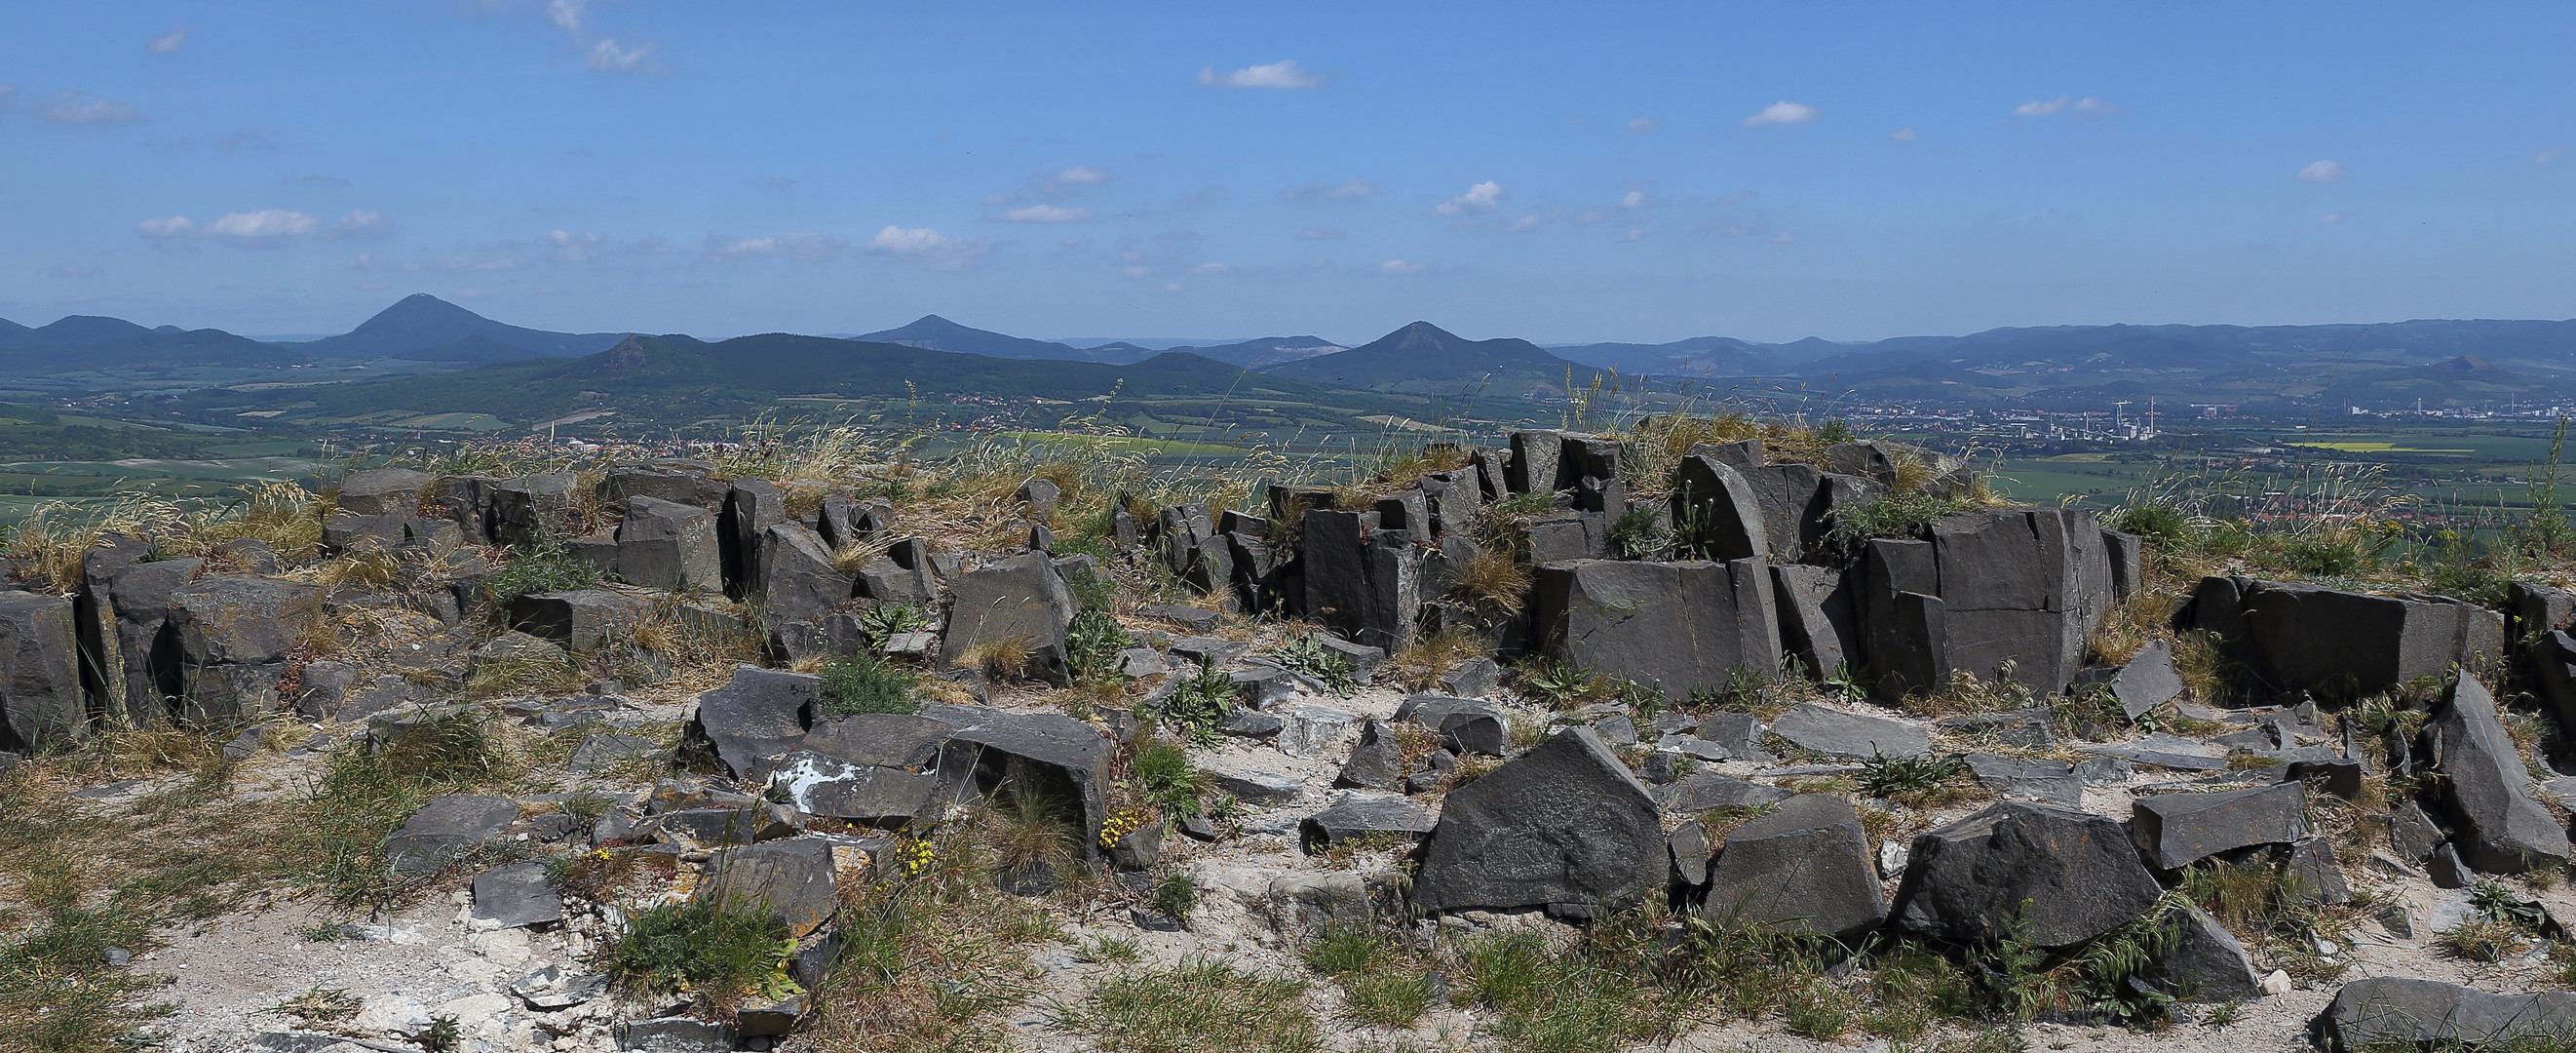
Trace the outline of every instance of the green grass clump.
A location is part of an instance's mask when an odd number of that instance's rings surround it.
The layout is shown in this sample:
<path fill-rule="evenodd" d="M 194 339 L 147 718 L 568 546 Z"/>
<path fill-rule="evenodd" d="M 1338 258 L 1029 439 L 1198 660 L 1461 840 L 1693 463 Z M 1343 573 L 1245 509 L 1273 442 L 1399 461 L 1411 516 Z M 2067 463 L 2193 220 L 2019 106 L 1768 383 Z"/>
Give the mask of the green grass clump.
<path fill-rule="evenodd" d="M 595 964 L 619 990 L 636 997 L 687 993 L 707 1007 L 720 1010 L 754 997 L 771 1000 L 787 997 L 801 990 L 785 973 L 785 964 L 796 948 L 783 921 L 761 903 L 734 903 L 720 897 L 657 905 L 631 917 L 627 930 L 601 951 Z"/>
<path fill-rule="evenodd" d="M 1642 560 L 1651 558 L 1662 551 L 1672 540 L 1671 531 L 1665 515 L 1657 508 L 1650 506 L 1638 506 L 1622 514 L 1611 526 L 1606 537 L 1611 553 L 1617 558 L 1627 560 Z"/>
<path fill-rule="evenodd" d="M 1209 786 L 1208 776 L 1196 767 L 1180 744 L 1158 736 L 1139 743 L 1129 763 L 1142 794 L 1167 816 L 1182 817 L 1198 813 L 1201 808 L 1201 799 Z"/>
<path fill-rule="evenodd" d="M 334 752 L 308 796 L 294 805 L 293 822 L 283 825 L 282 865 L 290 882 L 319 892 L 329 904 L 343 910 L 373 910 L 392 904 L 425 887 L 438 875 L 393 876 L 383 852 L 384 841 L 431 797 L 474 789 L 506 774 L 505 757 L 475 714 L 467 713 L 413 727 L 399 740 L 372 754 L 356 743 Z"/>
<path fill-rule="evenodd" d="M 1880 538 L 1919 539 L 1927 537 L 1933 524 L 1951 516 L 1974 510 L 1977 503 L 1963 497 L 1938 497 L 1926 490 L 1890 494 L 1872 503 L 1837 513 L 1835 522 L 1824 539 L 1825 547 L 1839 553 L 1855 556 L 1868 540 Z"/>
<path fill-rule="evenodd" d="M 601 582 L 604 573 L 598 566 L 575 556 L 567 545 L 550 535 L 541 538 L 532 549 L 517 552 L 481 584 L 487 598 L 497 607 L 505 608 L 521 596 L 593 588 Z"/>
<path fill-rule="evenodd" d="M 1228 673 L 1212 661 L 1202 660 L 1200 669 L 1175 687 L 1159 704 L 1163 722 L 1193 746 L 1211 746 L 1217 741 L 1219 724 L 1240 703 L 1241 688 Z"/>
<path fill-rule="evenodd" d="M 1113 683 L 1124 679 L 1120 653 L 1135 644 L 1132 636 L 1105 610 L 1084 609 L 1073 618 L 1067 630 L 1066 658 L 1069 672 L 1075 682 L 1081 684 Z"/>
<path fill-rule="evenodd" d="M 1166 968 L 1128 969 L 1100 981 L 1082 1002 L 1057 1006 L 1057 1025 L 1093 1037 L 1103 1053 L 1314 1053 L 1325 1048 L 1321 1026 L 1306 1001 L 1307 983 L 1294 977 L 1250 971 L 1219 959 L 1194 955 Z"/>
<path fill-rule="evenodd" d="M 1944 802 L 1959 789 L 1950 783 L 1970 773 L 1965 758 L 1958 756 L 1904 756 L 1892 758 L 1874 753 L 1872 758 L 1864 762 L 1859 778 L 1861 789 L 1871 796 L 1919 807 Z"/>
<path fill-rule="evenodd" d="M 1320 633 L 1308 632 L 1291 638 L 1269 652 L 1270 659 L 1282 668 L 1307 676 L 1323 684 L 1327 689 L 1340 696 L 1349 696 L 1357 691 L 1356 665 L 1350 656 L 1327 645 L 1327 637 Z"/>
<path fill-rule="evenodd" d="M 820 710 L 824 715 L 833 717 L 878 713 L 910 714 L 919 712 L 918 681 L 914 673 L 897 667 L 872 651 L 862 650 L 848 657 L 835 659 L 821 670 Z"/>

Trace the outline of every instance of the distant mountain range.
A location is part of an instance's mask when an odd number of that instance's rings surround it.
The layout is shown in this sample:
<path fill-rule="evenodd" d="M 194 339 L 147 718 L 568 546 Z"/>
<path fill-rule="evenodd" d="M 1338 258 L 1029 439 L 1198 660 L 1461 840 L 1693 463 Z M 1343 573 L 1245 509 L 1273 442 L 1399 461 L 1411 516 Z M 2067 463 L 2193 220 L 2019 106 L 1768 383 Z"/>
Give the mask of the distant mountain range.
<path fill-rule="evenodd" d="M 1313 335 L 1268 337 L 1223 345 L 1158 348 L 1122 341 L 1083 347 L 980 330 L 929 314 L 907 325 L 831 342 L 929 351 L 992 360 L 1130 366 L 1174 353 L 1291 382 L 1405 395 L 1549 395 L 1605 371 L 1682 383 L 1720 383 L 1737 392 L 1788 391 L 1866 399 L 2069 408 L 2125 399 L 2252 404 L 2291 400 L 2383 405 L 2473 405 L 2576 397 L 2576 321 L 2423 320 L 2367 325 L 2273 326 L 2116 325 L 1997 329 L 1961 336 L 1923 336 L 1844 344 L 1815 339 L 1768 344 L 1710 335 L 1660 344 L 1612 343 L 1542 346 L 1515 339 L 1469 341 L 1421 321 L 1364 345 L 1348 346 Z M 263 342 L 212 329 L 148 328 L 112 318 L 73 316 L 33 329 L 0 319 L 0 378 L 136 369 L 161 373 L 181 367 L 255 367 L 392 358 L 469 367 L 592 356 L 627 341 L 628 333 L 559 333 L 506 325 L 424 293 L 404 298 L 347 333 L 299 343 Z"/>

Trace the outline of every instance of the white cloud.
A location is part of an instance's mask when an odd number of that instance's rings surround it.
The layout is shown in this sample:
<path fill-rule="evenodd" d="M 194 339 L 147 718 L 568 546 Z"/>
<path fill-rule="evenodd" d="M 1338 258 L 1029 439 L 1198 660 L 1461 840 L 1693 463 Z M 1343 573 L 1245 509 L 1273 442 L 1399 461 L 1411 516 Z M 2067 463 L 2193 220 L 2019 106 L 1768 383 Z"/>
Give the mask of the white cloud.
<path fill-rule="evenodd" d="M 863 245 L 864 251 L 870 256 L 916 258 L 927 260 L 934 269 L 959 270 L 991 247 L 982 240 L 942 234 L 930 228 L 904 228 L 888 224 Z"/>
<path fill-rule="evenodd" d="M 395 225 L 392 219 L 377 210 L 352 209 L 341 218 L 332 236 L 339 238 L 389 238 L 395 231 Z"/>
<path fill-rule="evenodd" d="M 1912 142 L 1919 138 L 1913 127 L 1907 126 L 1889 134 L 1889 139 L 1901 142 Z"/>
<path fill-rule="evenodd" d="M 1435 213 L 1447 216 L 1475 213 L 1490 212 L 1497 208 L 1503 192 L 1496 181 L 1485 181 L 1472 186 L 1463 194 L 1443 202 L 1435 207 Z"/>
<path fill-rule="evenodd" d="M 1190 269 L 1190 274 L 1206 276 L 1223 275 L 1231 269 L 1222 263 L 1210 262 L 1197 265 Z"/>
<path fill-rule="evenodd" d="M 1345 232 L 1337 228 L 1327 227 L 1301 229 L 1297 234 L 1297 238 L 1307 240 L 1340 240 L 1347 236 Z"/>
<path fill-rule="evenodd" d="M 1652 130 L 1660 125 L 1661 121 L 1651 118 L 1639 117 L 1630 119 L 1627 125 L 1628 129 L 1633 132 L 1642 132 Z"/>
<path fill-rule="evenodd" d="M 1303 69 L 1291 58 L 1274 63 L 1253 65 L 1220 75 L 1213 66 L 1203 67 L 1195 81 L 1202 86 L 1220 86 L 1239 89 L 1306 89 L 1320 86 L 1322 79 L 1310 71 Z"/>
<path fill-rule="evenodd" d="M 513 257 L 484 258 L 460 256 L 432 261 L 424 266 L 403 265 L 402 270 L 427 270 L 449 273 L 484 273 L 520 269 L 528 263 L 524 258 Z"/>
<path fill-rule="evenodd" d="M 2347 177 L 2347 170 L 2338 162 L 2331 160 L 2318 160 L 2302 168 L 2293 177 L 2299 181 L 2317 182 L 2341 181 Z"/>
<path fill-rule="evenodd" d="M 810 231 L 737 239 L 719 235 L 709 235 L 703 251 L 709 259 L 730 260 L 758 257 L 779 256 L 802 261 L 824 260 L 839 255 L 847 246 L 846 239 Z"/>
<path fill-rule="evenodd" d="M 15 87 L 7 84 L 0 84 L 0 108 L 5 108 L 14 97 L 16 93 Z"/>
<path fill-rule="evenodd" d="M 1150 266 L 1140 265 L 1132 265 L 1122 268 L 1119 272 L 1122 276 L 1134 279 L 1140 279 L 1148 276 L 1154 272 Z"/>
<path fill-rule="evenodd" d="M 1392 259 L 1379 264 L 1376 268 L 1380 274 L 1391 275 L 1399 275 L 1417 273 L 1427 268 L 1426 264 L 1410 263 L 1401 259 Z"/>
<path fill-rule="evenodd" d="M 1506 229 L 1512 232 L 1519 232 L 1534 229 L 1541 225 L 1543 221 L 1542 217 L 1536 213 L 1532 213 L 1510 224 Z"/>
<path fill-rule="evenodd" d="M 2051 100 L 2035 101 L 2022 104 L 2014 109 L 2014 115 L 2022 117 L 2034 117 L 2047 116 L 2070 111 L 2078 113 L 2107 113 L 2113 108 L 2098 96 L 2088 96 L 2078 99 L 2068 94 L 2062 94 L 2058 98 Z"/>
<path fill-rule="evenodd" d="M 179 50 L 188 40 L 190 31 L 184 27 L 180 27 L 165 35 L 154 38 L 147 42 L 147 48 L 153 53 L 166 54 Z"/>
<path fill-rule="evenodd" d="M 1298 187 L 1283 189 L 1282 198 L 1298 201 L 1331 200 L 1340 201 L 1358 200 L 1378 194 L 1378 189 L 1370 180 L 1355 178 L 1336 184 L 1314 182 Z"/>
<path fill-rule="evenodd" d="M 1775 243 L 1784 244 L 1796 241 L 1796 234 L 1784 232 L 1774 235 L 1770 240 Z"/>
<path fill-rule="evenodd" d="M 39 115 L 49 121 L 71 124 L 101 124 L 112 125 L 138 122 L 148 119 L 142 112 L 124 103 L 110 100 L 81 101 L 74 92 L 66 91 L 54 96 L 39 109 Z"/>
<path fill-rule="evenodd" d="M 2329 213 L 2320 216 L 2317 222 L 2328 224 L 2340 222 L 2345 218 L 2341 213 Z"/>
<path fill-rule="evenodd" d="M 1780 126 L 1804 123 L 1814 118 L 1818 111 L 1809 106 L 1781 99 L 1741 122 L 1746 126 Z"/>
<path fill-rule="evenodd" d="M 1621 235 L 1621 241 L 1636 241 L 1641 240 L 1647 236 L 1647 232 L 1642 228 L 1635 228 L 1631 227 Z"/>
<path fill-rule="evenodd" d="M 315 234 L 321 230 L 321 221 L 310 215 L 290 210 L 264 209 L 255 211 L 228 214 L 199 228 L 197 234 L 235 245 L 250 247 L 276 247 L 294 238 Z"/>
<path fill-rule="evenodd" d="M 604 240 L 595 233 L 587 232 L 578 236 L 562 229 L 554 229 L 546 235 L 545 240 L 551 247 L 549 254 L 553 259 L 563 262 L 590 262 L 598 259 Z"/>
<path fill-rule="evenodd" d="M 1622 196 L 1618 204 L 1620 208 L 1635 208 L 1641 206 L 1645 200 L 1641 190 L 1631 190 Z"/>
<path fill-rule="evenodd" d="M 558 28 L 577 36 L 582 33 L 582 24 L 588 0 L 549 0 L 546 10 L 546 16 L 549 22 Z"/>
<path fill-rule="evenodd" d="M 1005 211 L 997 218 L 1010 222 L 1051 223 L 1079 222 L 1089 220 L 1093 214 L 1086 208 L 1067 208 L 1053 205 L 1039 204 Z"/>
<path fill-rule="evenodd" d="M 614 38 L 602 38 L 592 49 L 585 62 L 585 68 L 599 72 L 661 74 L 667 72 L 667 68 L 649 60 L 656 43 L 648 42 L 630 48 L 621 48 Z"/>
<path fill-rule="evenodd" d="M 1054 176 L 1053 181 L 1060 184 L 1079 185 L 1095 184 L 1105 182 L 1110 176 L 1105 170 L 1093 166 L 1081 165 L 1063 171 Z"/>
<path fill-rule="evenodd" d="M 158 239 L 188 236 L 195 232 L 197 225 L 187 216 L 173 216 L 164 218 L 148 219 L 139 223 L 136 228 L 144 236 Z"/>
<path fill-rule="evenodd" d="M 2555 147 L 2544 150 L 2535 157 L 2535 164 L 2548 164 L 2566 155 L 2568 151 L 2566 147 Z M 0 99 L 5 99 L 5 95 L 0 95 Z"/>

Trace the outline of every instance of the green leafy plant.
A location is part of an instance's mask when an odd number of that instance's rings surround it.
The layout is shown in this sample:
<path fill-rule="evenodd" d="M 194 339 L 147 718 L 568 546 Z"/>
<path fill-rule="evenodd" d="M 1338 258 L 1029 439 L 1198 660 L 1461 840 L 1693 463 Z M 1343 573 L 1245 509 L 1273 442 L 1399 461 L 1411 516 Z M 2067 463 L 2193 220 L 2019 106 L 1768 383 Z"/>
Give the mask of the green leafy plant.
<path fill-rule="evenodd" d="M 1150 904 L 1156 912 L 1172 918 L 1186 920 L 1199 903 L 1200 890 L 1194 879 L 1187 873 L 1175 870 L 1167 874 L 1157 882 L 1150 898 Z"/>
<path fill-rule="evenodd" d="M 452 1053 L 457 1047 L 462 1038 L 461 1024 L 456 1016 L 441 1014 L 433 1017 L 430 1025 L 417 1038 L 423 1049 L 429 1053 Z"/>
<path fill-rule="evenodd" d="M 871 650 L 862 650 L 850 656 L 836 659 L 825 665 L 821 672 L 820 710 L 826 716 L 845 716 L 874 713 L 910 714 L 919 712 L 918 679 L 913 672 L 897 667 Z"/>
<path fill-rule="evenodd" d="M 750 998 L 781 999 L 802 990 L 783 971 L 796 946 L 784 922 L 764 904 L 717 896 L 657 905 L 631 916 L 626 930 L 600 952 L 596 964 L 616 988 L 640 997 L 688 993 L 709 1007 L 721 1009 Z"/>
<path fill-rule="evenodd" d="M 1317 631 L 1293 636 L 1268 653 L 1269 657 L 1282 668 L 1310 677 L 1338 695 L 1349 696 L 1357 691 L 1356 664 L 1350 656 L 1329 646 L 1328 637 Z"/>
<path fill-rule="evenodd" d="M 1595 673 L 1565 660 L 1551 658 L 1542 660 L 1527 668 L 1522 678 L 1521 687 L 1532 699 L 1552 709 L 1565 709 L 1591 691 L 1596 679 Z"/>
<path fill-rule="evenodd" d="M 1859 779 L 1860 787 L 1871 796 L 1902 802 L 1920 801 L 1940 793 L 1951 780 L 1967 773 L 1968 765 L 1961 756 L 1903 756 L 1890 758 L 1873 750 L 1873 756 L 1863 763 Z"/>
<path fill-rule="evenodd" d="M 1068 627 L 1066 653 L 1068 668 L 1074 680 L 1080 684 L 1112 682 L 1125 678 L 1120 659 L 1121 652 L 1134 645 L 1133 637 L 1106 611 L 1086 609 L 1077 613 Z"/>
<path fill-rule="evenodd" d="M 601 567 L 575 556 L 567 544 L 548 533 L 541 535 L 531 548 L 514 554 L 482 582 L 483 590 L 496 609 L 504 609 L 523 596 L 542 593 L 580 590 L 596 586 L 603 578 Z"/>
<path fill-rule="evenodd" d="M 1160 713 L 1165 723 L 1193 746 L 1211 746 L 1218 740 L 1218 726 L 1240 703 L 1241 686 L 1212 660 L 1203 658 L 1197 672 L 1176 684 L 1160 703 Z"/>
<path fill-rule="evenodd" d="M 871 647 L 883 648 L 894 635 L 925 630 L 929 625 L 928 616 L 921 606 L 914 604 L 884 604 L 864 610 L 858 617 L 859 628 Z"/>
<path fill-rule="evenodd" d="M 1641 560 L 1650 558 L 1663 550 L 1672 539 L 1672 532 L 1663 513 L 1652 505 L 1640 505 L 1630 509 L 1614 521 L 1607 535 L 1607 543 L 1613 555 L 1622 560 Z"/>
<path fill-rule="evenodd" d="M 1157 736 L 1139 743 L 1129 764 L 1138 784 L 1137 789 L 1166 816 L 1185 817 L 1199 812 L 1209 784 L 1208 776 L 1197 768 L 1181 745 L 1163 737 Z"/>

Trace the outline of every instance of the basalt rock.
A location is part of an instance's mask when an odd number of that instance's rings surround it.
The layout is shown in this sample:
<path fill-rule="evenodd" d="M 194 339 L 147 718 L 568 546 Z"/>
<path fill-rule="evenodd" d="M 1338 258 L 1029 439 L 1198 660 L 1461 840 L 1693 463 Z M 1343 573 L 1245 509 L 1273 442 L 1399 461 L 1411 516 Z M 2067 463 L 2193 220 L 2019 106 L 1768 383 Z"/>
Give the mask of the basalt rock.
<path fill-rule="evenodd" d="M 1666 885 L 1669 854 L 1657 807 L 1647 791 L 1589 728 L 1571 728 L 1448 795 L 1413 888 L 1416 906 L 1429 913 L 1474 909 L 1543 908 L 1559 916 L 1589 917 L 1601 908 L 1619 909 Z"/>

